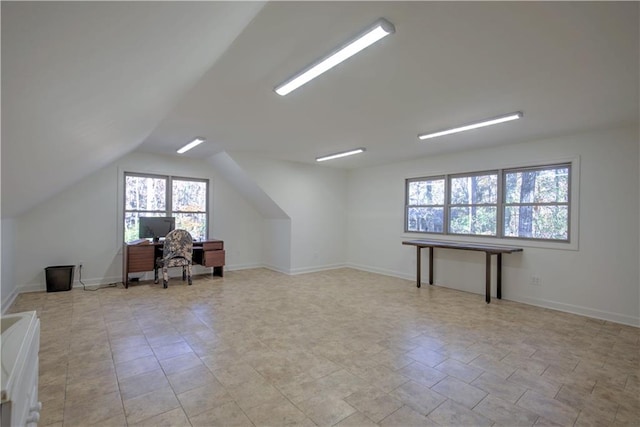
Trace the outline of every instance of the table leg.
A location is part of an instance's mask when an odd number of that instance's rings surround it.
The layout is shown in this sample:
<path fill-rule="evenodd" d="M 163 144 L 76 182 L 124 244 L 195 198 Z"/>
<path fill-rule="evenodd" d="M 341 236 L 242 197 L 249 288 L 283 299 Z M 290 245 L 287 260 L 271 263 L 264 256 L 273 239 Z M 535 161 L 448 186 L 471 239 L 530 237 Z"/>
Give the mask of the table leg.
<path fill-rule="evenodd" d="M 496 271 L 497 277 L 497 298 L 500 299 L 502 298 L 501 285 L 502 277 L 501 270 L 502 258 L 502 254 L 498 252 L 497 257 L 497 273 Z"/>
<path fill-rule="evenodd" d="M 433 270 L 434 272 L 433 263 L 433 253 L 434 249 L 433 247 L 429 247 L 429 284 L 432 285 L 433 285 Z"/>
<path fill-rule="evenodd" d="M 486 253 L 486 294 L 485 299 L 487 304 L 490 303 L 491 278 L 491 253 L 487 252 Z"/>
<path fill-rule="evenodd" d="M 416 246 L 417 250 L 417 261 L 416 259 L 417 267 L 417 276 L 416 274 L 417 280 L 417 288 L 421 288 L 421 248 L 420 246 Z"/>

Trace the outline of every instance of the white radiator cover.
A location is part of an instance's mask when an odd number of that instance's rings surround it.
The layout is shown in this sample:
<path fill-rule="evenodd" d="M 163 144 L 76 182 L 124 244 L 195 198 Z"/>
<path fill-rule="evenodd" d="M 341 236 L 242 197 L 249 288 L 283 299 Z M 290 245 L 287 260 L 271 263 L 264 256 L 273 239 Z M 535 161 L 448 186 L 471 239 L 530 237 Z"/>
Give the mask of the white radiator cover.
<path fill-rule="evenodd" d="M 1 328 L 1 363 L 2 367 L 1 376 L 1 399 L 0 414 L 2 425 L 13 426 L 36 426 L 40 416 L 41 404 L 38 400 L 39 353 L 40 337 L 40 322 L 35 311 L 4 315 L 0 320 Z"/>

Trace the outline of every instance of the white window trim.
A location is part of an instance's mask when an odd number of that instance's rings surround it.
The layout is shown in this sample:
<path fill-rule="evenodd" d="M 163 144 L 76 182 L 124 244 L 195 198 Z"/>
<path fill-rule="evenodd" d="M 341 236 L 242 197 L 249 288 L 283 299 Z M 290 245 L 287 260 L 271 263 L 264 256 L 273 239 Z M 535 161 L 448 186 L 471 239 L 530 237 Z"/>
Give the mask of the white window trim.
<path fill-rule="evenodd" d="M 116 190 L 117 202 L 117 208 L 115 212 L 116 218 L 117 233 L 113 233 L 116 235 L 115 240 L 116 247 L 119 248 L 118 253 L 122 255 L 122 250 L 124 243 L 124 198 L 125 174 L 155 175 L 162 176 L 168 176 L 180 179 L 189 179 L 204 180 L 208 181 L 207 210 L 207 239 L 213 226 L 212 219 L 211 205 L 214 196 L 213 191 L 213 181 L 212 177 L 206 177 L 196 176 L 186 177 L 182 174 L 178 173 L 174 173 L 152 169 L 138 168 L 133 169 L 128 167 L 117 166 L 117 186 Z"/>
<path fill-rule="evenodd" d="M 481 170 L 466 172 L 470 173 L 495 170 L 503 170 L 529 167 L 539 165 L 551 165 L 565 163 L 571 163 L 571 175 L 569 228 L 570 242 L 557 242 L 549 240 L 539 240 L 509 237 L 509 238 L 431 233 L 405 231 L 406 213 L 405 207 L 401 208 L 403 218 L 401 223 L 403 228 L 400 236 L 402 240 L 411 239 L 434 239 L 438 240 L 471 243 L 500 244 L 498 245 L 575 251 L 579 250 L 579 243 L 580 229 L 579 225 L 580 195 L 580 155 L 575 156 L 540 159 L 530 159 L 526 161 L 503 164 L 488 165 Z M 458 170 L 448 171 L 435 171 L 417 174 L 416 177 L 424 177 L 448 175 L 460 175 L 465 173 Z M 405 194 L 402 200 L 406 200 L 406 181 L 411 178 L 403 178 L 401 186 Z"/>

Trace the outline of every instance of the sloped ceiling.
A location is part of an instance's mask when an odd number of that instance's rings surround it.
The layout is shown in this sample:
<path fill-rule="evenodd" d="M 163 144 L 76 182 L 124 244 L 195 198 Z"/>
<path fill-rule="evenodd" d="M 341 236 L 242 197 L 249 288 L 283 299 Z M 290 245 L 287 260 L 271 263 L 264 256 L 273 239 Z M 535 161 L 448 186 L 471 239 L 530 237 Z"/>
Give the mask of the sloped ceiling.
<path fill-rule="evenodd" d="M 638 122 L 639 33 L 637 2 L 270 2 L 266 4 L 243 2 L 2 3 L 2 216 L 17 214 L 133 149 L 175 155 L 175 150 L 195 136 L 204 136 L 208 141 L 185 155 L 204 159 L 224 151 L 312 163 L 317 156 L 362 146 L 368 148 L 365 154 L 322 164 L 334 168 L 359 168 L 451 151 L 514 143 L 611 126 Z M 284 98 L 274 94 L 273 87 L 359 32 L 382 16 L 394 24 L 397 32 Z M 420 143 L 416 134 L 515 111 L 524 111 L 524 119 L 498 126 Z"/>
<path fill-rule="evenodd" d="M 638 2 L 269 2 L 220 59 L 143 143 L 140 149 L 170 153 L 197 134 L 209 139 L 189 155 L 206 156 L 219 150 L 238 151 L 312 164 L 317 156 L 363 146 L 367 153 L 321 164 L 328 167 L 357 168 L 452 151 L 532 140 L 638 120 L 639 35 L 638 37 Z M 272 88 L 353 36 L 382 16 L 394 24 L 397 32 L 283 98 L 274 93 Z M 525 119 L 491 128 L 420 142 L 416 134 L 523 110 Z"/>
<path fill-rule="evenodd" d="M 258 2 L 8 2 L 2 1 L 2 217 L 15 216 L 132 150 L 140 144 L 184 95 L 213 65 L 265 3 Z"/>
<path fill-rule="evenodd" d="M 272 219 L 289 219 L 289 217 L 264 191 L 226 152 L 220 152 L 206 159 L 220 174 L 224 175 L 228 182 L 247 200 L 251 202 L 256 210 L 265 218 Z"/>

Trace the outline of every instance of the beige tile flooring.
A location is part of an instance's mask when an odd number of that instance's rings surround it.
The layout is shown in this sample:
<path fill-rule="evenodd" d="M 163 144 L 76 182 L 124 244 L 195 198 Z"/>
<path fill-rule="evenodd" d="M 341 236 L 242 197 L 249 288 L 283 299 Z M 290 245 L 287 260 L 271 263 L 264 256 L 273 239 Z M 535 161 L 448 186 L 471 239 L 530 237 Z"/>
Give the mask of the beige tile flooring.
<path fill-rule="evenodd" d="M 37 310 L 41 320 L 40 398 L 43 403 L 41 425 L 253 426 L 312 425 L 329 426 L 497 425 L 508 426 L 555 425 L 599 426 L 640 425 L 640 329 L 506 301 L 483 302 L 483 296 L 430 286 L 419 289 L 410 281 L 347 269 L 293 276 L 262 269 L 227 272 L 224 278 L 197 277 L 190 288 L 179 279 L 171 279 L 168 290 L 148 282 L 128 288 L 108 288 L 93 292 L 76 289 L 68 292 L 20 294 L 10 312 Z"/>

